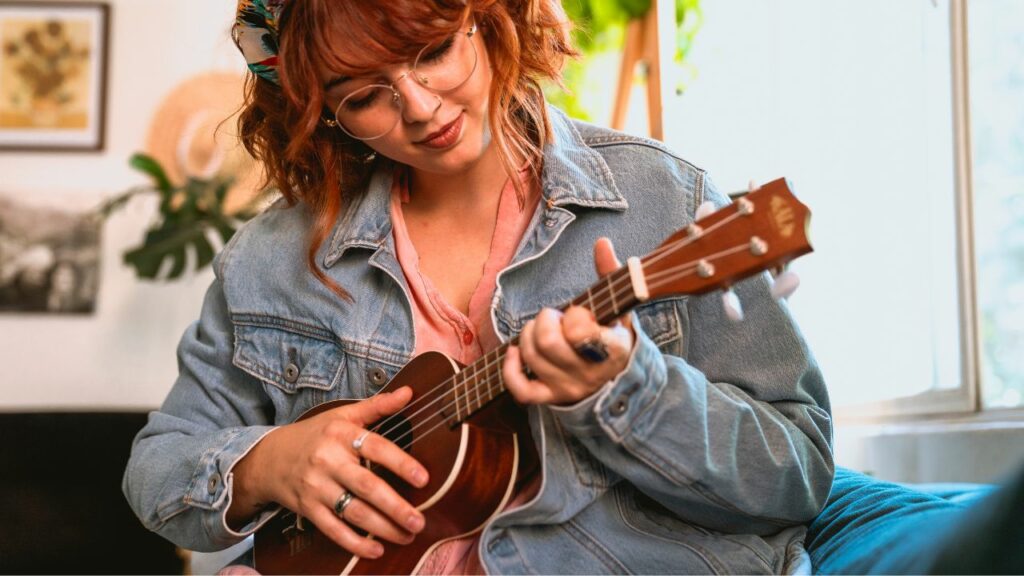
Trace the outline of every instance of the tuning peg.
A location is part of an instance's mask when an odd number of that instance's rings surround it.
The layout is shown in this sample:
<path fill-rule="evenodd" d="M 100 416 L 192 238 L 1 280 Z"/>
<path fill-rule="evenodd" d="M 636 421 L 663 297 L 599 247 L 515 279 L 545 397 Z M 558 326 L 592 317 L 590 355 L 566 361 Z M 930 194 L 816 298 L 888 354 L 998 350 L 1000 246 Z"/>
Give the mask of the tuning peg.
<path fill-rule="evenodd" d="M 731 288 L 723 293 L 722 298 L 723 307 L 725 314 L 731 321 L 736 322 L 742 321 L 744 317 L 742 305 L 736 293 Z"/>
<path fill-rule="evenodd" d="M 797 274 L 791 271 L 785 271 L 774 278 L 771 287 L 771 294 L 774 299 L 787 299 L 796 291 L 800 284 L 800 280 Z"/>
<path fill-rule="evenodd" d="M 708 216 L 716 211 L 716 209 L 713 203 L 709 201 L 704 202 L 697 208 L 695 216 L 698 221 Z"/>

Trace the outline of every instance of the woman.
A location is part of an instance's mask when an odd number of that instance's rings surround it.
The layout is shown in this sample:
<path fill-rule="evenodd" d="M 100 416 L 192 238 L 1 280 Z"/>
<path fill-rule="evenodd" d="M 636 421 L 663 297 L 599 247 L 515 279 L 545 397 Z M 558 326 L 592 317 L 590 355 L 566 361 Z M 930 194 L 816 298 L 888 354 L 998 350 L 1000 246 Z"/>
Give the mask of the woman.
<path fill-rule="evenodd" d="M 217 274 L 198 320 L 179 347 L 180 375 L 165 403 L 137 438 L 123 486 L 143 523 L 184 547 L 207 551 L 231 545 L 263 525 L 279 504 L 309 519 L 340 546 L 366 559 L 382 554 L 381 542 L 408 543 L 424 528 L 424 515 L 358 462 L 363 457 L 417 487 L 429 481 L 423 465 L 367 426 L 411 401 L 409 389 L 374 395 L 413 355 L 436 349 L 465 364 L 520 333 L 501 370 L 507 389 L 529 416 L 523 470 L 534 448 L 540 466 L 522 476 L 511 503 L 478 534 L 437 549 L 420 572 L 781 572 L 805 568 L 801 524 L 815 516 L 828 494 L 833 471 L 828 396 L 816 365 L 784 306 L 773 300 L 763 277 L 736 286 L 745 303 L 746 321 L 729 324 L 716 297 L 677 298 L 646 304 L 619 327 L 601 327 L 584 308 L 550 310 L 593 284 L 591 249 L 600 275 L 618 267 L 609 239 L 624 253 L 643 255 L 690 222 L 702 201 L 725 203 L 701 171 L 656 143 L 572 121 L 545 104 L 538 81 L 556 78 L 564 58 L 572 55 L 566 18 L 556 0 L 410 0 L 384 3 L 319 0 L 242 0 L 234 36 L 254 73 L 240 127 L 247 146 L 265 165 L 285 198 L 240 231 L 214 262 Z M 308 408 L 339 397 L 367 400 L 293 423 Z"/>

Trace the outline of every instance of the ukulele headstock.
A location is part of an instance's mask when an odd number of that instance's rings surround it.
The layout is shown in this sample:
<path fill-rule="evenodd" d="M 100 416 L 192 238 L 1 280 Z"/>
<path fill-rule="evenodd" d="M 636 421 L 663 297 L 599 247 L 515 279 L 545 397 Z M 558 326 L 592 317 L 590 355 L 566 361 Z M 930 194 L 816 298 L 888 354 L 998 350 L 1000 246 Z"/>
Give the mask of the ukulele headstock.
<path fill-rule="evenodd" d="M 785 179 L 777 179 L 740 198 L 733 203 L 697 220 L 693 224 L 671 236 L 641 262 L 647 290 L 651 298 L 685 294 L 701 294 L 717 289 L 727 289 L 737 281 L 762 271 L 781 267 L 787 262 L 813 250 L 808 239 L 810 210 L 794 197 Z"/>

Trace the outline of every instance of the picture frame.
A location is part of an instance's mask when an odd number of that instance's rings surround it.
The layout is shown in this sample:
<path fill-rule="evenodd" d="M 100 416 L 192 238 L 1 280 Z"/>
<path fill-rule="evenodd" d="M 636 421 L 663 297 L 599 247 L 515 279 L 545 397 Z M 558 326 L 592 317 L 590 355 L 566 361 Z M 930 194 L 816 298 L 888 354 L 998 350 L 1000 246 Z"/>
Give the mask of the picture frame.
<path fill-rule="evenodd" d="M 104 2 L 0 1 L 0 151 L 102 151 L 105 145 L 110 5 Z"/>
<path fill-rule="evenodd" d="M 102 220 L 93 210 L 70 207 L 58 201 L 52 202 L 27 201 L 0 188 L 0 320 L 8 315 L 91 315 L 96 308 L 101 280 Z"/>

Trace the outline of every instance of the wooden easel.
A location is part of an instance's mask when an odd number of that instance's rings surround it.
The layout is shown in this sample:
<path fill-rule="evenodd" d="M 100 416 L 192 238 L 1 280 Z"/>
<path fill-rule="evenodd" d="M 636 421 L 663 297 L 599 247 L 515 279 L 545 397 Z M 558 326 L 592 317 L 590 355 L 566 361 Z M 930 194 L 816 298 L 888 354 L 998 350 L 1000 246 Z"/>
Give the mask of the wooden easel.
<path fill-rule="evenodd" d="M 671 39 L 674 32 L 675 14 L 675 0 L 652 0 L 650 9 L 644 17 L 632 20 L 627 26 L 622 59 L 612 118 L 612 128 L 622 130 L 625 126 L 636 65 L 642 63 L 646 69 L 646 81 L 649 131 L 652 138 L 664 141 L 663 91 L 661 70 L 663 62 L 671 62 L 671 42 L 661 39 Z M 659 28 L 666 23 L 672 27 L 665 33 L 659 36 Z"/>

